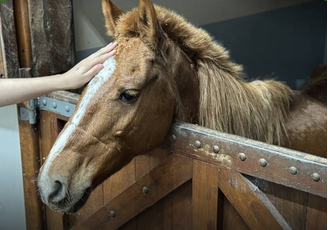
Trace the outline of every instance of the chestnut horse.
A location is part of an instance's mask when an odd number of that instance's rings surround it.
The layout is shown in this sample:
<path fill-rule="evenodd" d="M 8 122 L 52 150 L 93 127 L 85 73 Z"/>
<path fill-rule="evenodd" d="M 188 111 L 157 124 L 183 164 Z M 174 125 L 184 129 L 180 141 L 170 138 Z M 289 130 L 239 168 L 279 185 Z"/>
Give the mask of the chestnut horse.
<path fill-rule="evenodd" d="M 284 84 L 273 80 L 246 82 L 242 77 L 242 68 L 230 60 L 228 52 L 218 44 L 204 31 L 193 26 L 176 14 L 161 7 L 155 6 L 148 0 L 140 0 L 139 6 L 127 14 L 108 0 L 102 0 L 103 10 L 109 35 L 113 36 L 119 44 L 116 56 L 104 62 L 105 68 L 90 82 L 83 92 L 74 113 L 57 139 L 39 174 L 38 184 L 43 201 L 53 209 L 65 212 L 75 212 L 83 205 L 92 189 L 125 165 L 135 156 L 146 152 L 158 146 L 164 139 L 172 122 L 181 121 L 198 124 L 209 128 L 231 133 L 269 143 L 282 145 L 294 149 L 319 155 L 326 154 L 326 105 L 303 92 L 293 91 Z"/>

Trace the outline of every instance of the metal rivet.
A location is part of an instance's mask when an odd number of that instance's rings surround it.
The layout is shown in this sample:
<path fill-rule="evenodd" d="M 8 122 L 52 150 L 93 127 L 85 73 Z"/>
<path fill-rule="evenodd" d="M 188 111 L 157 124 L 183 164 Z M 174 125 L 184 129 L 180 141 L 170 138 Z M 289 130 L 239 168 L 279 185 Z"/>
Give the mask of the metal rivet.
<path fill-rule="evenodd" d="M 53 102 L 52 105 L 52 107 L 56 109 L 57 107 L 57 106 L 56 102 Z"/>
<path fill-rule="evenodd" d="M 320 175 L 318 173 L 314 173 L 310 176 L 312 177 L 313 181 L 318 182 L 320 181 Z"/>
<path fill-rule="evenodd" d="M 262 157 L 259 161 L 259 163 L 262 167 L 266 167 L 267 165 L 267 161 L 263 158 Z"/>
<path fill-rule="evenodd" d="M 149 188 L 147 187 L 143 187 L 143 193 L 147 195 L 149 192 Z"/>
<path fill-rule="evenodd" d="M 170 141 L 174 142 L 175 140 L 176 142 L 176 137 L 173 133 L 170 137 Z"/>
<path fill-rule="evenodd" d="M 296 175 L 297 173 L 297 168 L 293 166 L 292 165 L 289 169 L 289 171 L 292 175 Z"/>
<path fill-rule="evenodd" d="M 47 101 L 48 100 L 44 99 L 43 98 L 42 103 L 45 107 L 47 105 Z"/>
<path fill-rule="evenodd" d="M 109 214 L 109 216 L 114 218 L 115 216 L 115 212 L 114 211 L 110 211 Z"/>
<path fill-rule="evenodd" d="M 243 153 L 241 153 L 237 154 L 239 155 L 239 158 L 241 161 L 245 161 L 247 158 L 245 154 Z"/>
<path fill-rule="evenodd" d="M 196 140 L 194 144 L 195 144 L 195 147 L 200 148 L 201 146 L 201 142 L 198 140 Z"/>
<path fill-rule="evenodd" d="M 214 153 L 218 153 L 220 150 L 220 148 L 216 145 L 214 145 L 213 148 Z"/>
<path fill-rule="evenodd" d="M 41 159 L 45 160 L 47 158 L 44 157 Z"/>
<path fill-rule="evenodd" d="M 65 111 L 67 112 L 71 111 L 70 110 L 69 106 L 65 106 Z"/>

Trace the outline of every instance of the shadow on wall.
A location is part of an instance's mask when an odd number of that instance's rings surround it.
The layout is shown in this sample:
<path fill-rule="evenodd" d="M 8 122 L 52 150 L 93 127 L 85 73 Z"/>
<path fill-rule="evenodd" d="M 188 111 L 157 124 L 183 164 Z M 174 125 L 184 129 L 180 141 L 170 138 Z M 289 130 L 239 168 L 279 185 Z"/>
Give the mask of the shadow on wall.
<path fill-rule="evenodd" d="M 312 2 L 258 14 L 225 21 L 201 26 L 206 30 L 218 41 L 229 50 L 232 58 L 239 64 L 243 65 L 247 77 L 251 79 L 260 78 L 275 78 L 285 82 L 294 89 L 300 88 L 309 78 L 312 70 L 317 66 L 322 64 L 326 64 L 326 45 L 327 23 L 326 19 L 327 15 L 327 2 L 321 1 Z"/>

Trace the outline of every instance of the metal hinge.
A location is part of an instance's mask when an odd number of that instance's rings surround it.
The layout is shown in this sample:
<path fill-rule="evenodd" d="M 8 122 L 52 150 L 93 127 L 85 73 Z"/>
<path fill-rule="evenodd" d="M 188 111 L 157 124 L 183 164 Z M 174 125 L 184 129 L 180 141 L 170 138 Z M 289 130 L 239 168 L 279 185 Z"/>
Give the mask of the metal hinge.
<path fill-rule="evenodd" d="M 26 107 L 19 107 L 19 119 L 22 120 L 28 120 L 30 124 L 36 124 L 37 122 L 37 112 L 36 110 L 38 106 L 37 105 L 37 99 L 32 99 L 29 101 L 29 105 Z"/>
<path fill-rule="evenodd" d="M 34 99 L 30 100 L 29 105 L 30 106 L 24 107 L 19 107 L 19 119 L 22 120 L 28 120 L 30 124 L 36 124 L 37 122 L 37 118 L 38 110 L 44 110 L 54 112 L 55 114 L 59 114 L 68 117 L 70 117 L 73 113 L 75 109 L 76 105 L 64 101 L 60 101 L 55 99 L 44 96 L 41 97 L 36 99 Z"/>

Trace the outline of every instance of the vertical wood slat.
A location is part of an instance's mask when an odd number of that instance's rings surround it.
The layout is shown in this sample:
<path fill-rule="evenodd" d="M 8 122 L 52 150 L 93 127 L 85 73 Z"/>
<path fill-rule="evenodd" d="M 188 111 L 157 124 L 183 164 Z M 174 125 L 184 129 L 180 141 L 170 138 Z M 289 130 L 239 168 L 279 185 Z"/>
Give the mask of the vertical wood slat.
<path fill-rule="evenodd" d="M 253 184 L 241 175 L 240 173 L 231 171 L 226 169 L 220 168 L 220 172 L 218 178 L 219 186 L 221 190 L 241 216 L 245 222 L 250 228 L 255 230 L 270 229 L 274 230 L 283 229 L 291 229 L 290 227 L 273 205 L 269 199 Z"/>
<path fill-rule="evenodd" d="M 266 181 L 256 178 L 254 182 L 259 188 L 268 198 L 276 208 L 283 218 L 288 222 L 289 226 L 293 229 L 305 229 L 306 223 L 307 201 L 308 193 L 281 185 Z"/>
<path fill-rule="evenodd" d="M 21 152 L 22 166 L 23 176 L 24 198 L 25 209 L 26 223 L 26 230 L 32 230 L 43 229 L 44 225 L 44 220 L 43 218 L 44 214 L 42 210 L 43 205 L 38 194 L 37 189 L 36 178 L 37 178 L 40 166 L 40 158 L 39 137 L 39 133 L 37 125 L 32 125 L 27 121 L 19 120 L 19 131 Z M 30 77 L 30 68 L 25 68 L 20 70 L 20 77 L 25 78 Z M 19 112 L 19 106 L 18 109 Z"/>
<path fill-rule="evenodd" d="M 32 76 L 45 76 L 60 73 L 69 70 L 75 63 L 74 27 L 73 22 L 73 12 L 72 0 L 60 0 L 56 1 L 48 0 L 28 0 L 29 15 L 32 53 Z"/>
<path fill-rule="evenodd" d="M 217 214 L 218 206 L 218 183 L 219 171 L 217 166 L 211 165 L 201 161 L 193 160 L 193 169 L 192 192 L 193 221 L 192 229 L 196 230 L 201 229 L 217 229 L 217 225 L 218 213 Z"/>
<path fill-rule="evenodd" d="M 35 125 L 30 125 L 29 121 L 25 121 L 19 120 L 20 146 L 24 146 L 21 150 L 22 168 L 23 172 L 24 197 L 26 224 L 26 229 L 31 230 L 44 229 L 42 206 L 40 199 L 37 193 L 37 189 L 36 180 L 38 174 L 38 170 L 40 166 L 39 151 L 39 138 L 38 129 L 35 128 Z"/>
<path fill-rule="evenodd" d="M 14 19 L 14 15 L 13 0 L 8 0 L 0 2 L 0 40 L 1 54 L 3 61 L 3 66 L 4 74 L 5 78 L 19 78 L 19 67 L 18 50 L 16 41 L 17 41 L 16 35 L 16 31 Z"/>
<path fill-rule="evenodd" d="M 160 201 L 149 210 L 147 210 L 135 218 L 135 222 L 136 229 L 143 229 L 152 228 L 149 226 L 156 226 L 156 224 L 158 228 L 164 229 L 162 228 L 170 229 L 170 213 L 167 212 L 168 208 L 166 207 L 171 205 L 171 196 L 169 193 L 164 199 Z M 141 155 L 135 158 L 136 166 L 136 179 L 137 181 L 158 165 L 165 160 L 165 158 L 169 156 L 168 152 L 162 149 L 156 149 L 145 155 Z"/>
<path fill-rule="evenodd" d="M 224 197 L 223 202 L 223 208 L 222 229 L 225 230 L 237 230 L 235 229 L 242 230 L 251 230 L 244 221 L 240 215 L 226 197 Z"/>
<path fill-rule="evenodd" d="M 46 158 L 50 151 L 58 135 L 58 124 L 57 115 L 51 112 L 47 111 L 41 111 L 40 118 L 40 127 L 41 127 L 40 131 L 41 144 L 41 152 L 42 162 Z M 46 218 L 45 216 L 46 224 L 46 229 L 49 230 L 65 230 L 67 225 L 65 220 L 66 216 L 58 212 L 56 212 L 52 210 L 48 207 L 45 208 Z"/>
<path fill-rule="evenodd" d="M 326 230 L 327 228 L 327 199 L 317 196 L 310 194 L 308 194 L 307 214 L 306 219 L 306 230 L 313 230 L 311 229 L 320 230 Z"/>
<path fill-rule="evenodd" d="M 31 66 L 31 50 L 30 37 L 29 18 L 27 1 L 25 0 L 14 0 L 15 16 L 15 21 L 17 36 L 18 51 L 20 66 L 22 68 L 30 68 Z"/>

